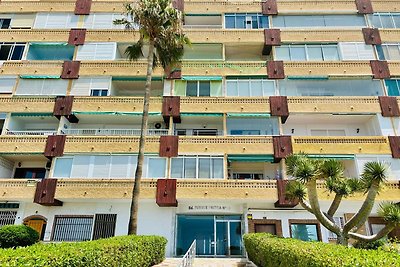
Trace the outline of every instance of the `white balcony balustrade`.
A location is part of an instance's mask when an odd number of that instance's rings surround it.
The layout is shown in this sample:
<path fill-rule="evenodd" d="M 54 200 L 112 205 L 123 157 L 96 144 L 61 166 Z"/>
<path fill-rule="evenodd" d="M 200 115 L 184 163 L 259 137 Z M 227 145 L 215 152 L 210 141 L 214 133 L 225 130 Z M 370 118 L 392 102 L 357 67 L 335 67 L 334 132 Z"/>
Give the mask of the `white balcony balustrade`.
<path fill-rule="evenodd" d="M 140 129 L 64 129 L 61 133 L 68 135 L 89 136 L 139 136 L 141 131 Z M 148 129 L 147 131 L 147 135 L 152 136 L 168 135 L 168 129 Z"/>
<path fill-rule="evenodd" d="M 223 136 L 224 134 L 222 130 L 210 129 L 175 129 L 175 135 L 192 136 Z"/>
<path fill-rule="evenodd" d="M 51 130 L 17 130 L 19 131 L 11 130 L 6 130 L 5 133 L 7 135 L 32 136 L 32 135 L 37 136 L 41 136 L 56 135 L 57 133 L 57 131 Z"/>

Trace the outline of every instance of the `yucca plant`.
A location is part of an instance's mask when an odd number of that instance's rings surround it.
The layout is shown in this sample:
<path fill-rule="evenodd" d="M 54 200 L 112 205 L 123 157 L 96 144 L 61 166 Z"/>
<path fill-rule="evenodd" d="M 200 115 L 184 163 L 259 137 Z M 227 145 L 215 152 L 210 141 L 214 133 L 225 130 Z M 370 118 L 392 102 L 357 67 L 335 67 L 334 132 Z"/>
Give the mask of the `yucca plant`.
<path fill-rule="evenodd" d="M 134 4 L 125 4 L 124 18 L 116 20 L 113 23 L 125 25 L 125 29 L 133 29 L 138 28 L 140 37 L 138 41 L 127 47 L 125 53 L 129 60 L 136 60 L 147 54 L 147 68 L 143 107 L 143 111 L 140 136 L 139 145 L 138 157 L 131 203 L 128 234 L 137 234 L 137 222 L 138 204 L 140 193 L 140 184 L 142 176 L 142 169 L 144 158 L 145 137 L 148 126 L 149 105 L 153 70 L 158 64 L 165 69 L 170 67 L 180 60 L 183 55 L 185 44 L 189 44 L 188 38 L 184 35 L 182 27 L 182 13 L 172 7 L 171 0 L 140 0 Z"/>
<path fill-rule="evenodd" d="M 349 237 L 361 241 L 375 241 L 385 236 L 393 230 L 396 226 L 400 225 L 400 206 L 390 202 L 382 203 L 379 208 L 378 213 L 387 222 L 386 226 L 375 235 L 368 236 L 357 233 L 360 227 L 364 225 L 372 210 L 377 195 L 382 185 L 387 180 L 387 172 L 388 166 L 381 162 L 370 162 L 366 163 L 362 173 L 360 179 L 345 177 L 344 172 L 345 168 L 341 162 L 335 159 L 321 160 L 312 159 L 304 154 L 294 154 L 286 157 L 287 174 L 295 178 L 293 181 L 289 182 L 286 188 L 286 196 L 293 199 L 298 199 L 301 206 L 314 215 L 323 226 L 337 235 L 337 243 L 343 245 L 348 245 Z M 340 205 L 342 200 L 350 196 L 356 192 L 363 192 L 366 196 L 361 208 L 355 214 L 341 229 L 340 225 L 336 224 L 333 218 Z M 324 213 L 320 207 L 317 191 L 317 183 L 318 179 L 324 181 L 326 187 L 329 192 L 335 194 L 334 198 L 328 210 Z"/>

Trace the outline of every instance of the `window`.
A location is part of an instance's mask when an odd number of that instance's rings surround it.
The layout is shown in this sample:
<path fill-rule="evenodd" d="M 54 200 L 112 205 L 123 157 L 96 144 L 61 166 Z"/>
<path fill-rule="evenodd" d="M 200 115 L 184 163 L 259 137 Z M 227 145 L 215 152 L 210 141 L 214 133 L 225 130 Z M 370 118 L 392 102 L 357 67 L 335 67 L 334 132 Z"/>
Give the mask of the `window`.
<path fill-rule="evenodd" d="M 115 230 L 116 224 L 117 214 L 95 214 L 95 218 L 93 234 L 93 240 L 96 240 L 102 238 L 107 238 L 115 236 Z"/>
<path fill-rule="evenodd" d="M 223 157 L 195 156 L 179 156 L 181 157 L 171 159 L 171 177 L 174 178 L 223 178 Z"/>
<path fill-rule="evenodd" d="M 289 220 L 290 230 L 291 237 L 297 239 L 304 241 L 316 241 L 321 240 L 321 236 L 320 231 L 319 224 L 317 221 L 311 220 Z"/>
<path fill-rule="evenodd" d="M 14 176 L 14 178 L 19 178 L 30 179 L 28 178 L 37 179 L 41 179 L 45 178 L 46 169 L 44 168 L 16 168 Z"/>
<path fill-rule="evenodd" d="M 392 80 L 385 80 L 385 85 L 387 89 L 388 95 L 391 96 L 400 96 L 400 80 L 396 79 Z"/>
<path fill-rule="evenodd" d="M 372 26 L 378 28 L 400 28 L 400 13 L 375 13 L 373 14 L 368 16 L 368 18 Z"/>
<path fill-rule="evenodd" d="M 93 225 L 93 216 L 55 216 L 53 234 L 52 241 L 84 241 L 91 240 L 92 231 Z"/>
<path fill-rule="evenodd" d="M 381 44 L 383 45 L 378 45 L 376 46 L 379 59 L 382 60 L 400 60 L 400 44 Z"/>
<path fill-rule="evenodd" d="M 364 43 L 339 43 L 340 52 L 342 61 L 343 60 L 371 60 L 375 59 L 374 50 L 372 45 L 368 45 Z"/>
<path fill-rule="evenodd" d="M 339 60 L 339 53 L 338 48 L 336 44 L 328 45 L 308 45 L 283 45 L 275 48 L 276 57 L 278 60 L 297 61 L 334 61 Z"/>
<path fill-rule="evenodd" d="M 366 27 L 366 22 L 363 15 L 286 15 L 280 15 L 278 16 L 272 16 L 272 23 L 274 28 L 279 28 L 292 27 L 296 28 L 313 27 L 360 27 Z"/>
<path fill-rule="evenodd" d="M 7 210 L 2 210 L 4 211 L 0 211 L 0 227 L 6 225 L 13 225 L 15 222 L 16 217 L 17 213 L 17 211 Z"/>
<path fill-rule="evenodd" d="M 33 28 L 38 29 L 65 29 L 76 28 L 78 24 L 79 16 L 75 15 L 71 13 L 37 13 Z"/>
<path fill-rule="evenodd" d="M 189 81 L 187 82 L 186 91 L 186 96 L 210 96 L 210 82 L 208 81 Z"/>
<path fill-rule="evenodd" d="M 183 60 L 206 60 L 210 61 L 221 60 L 223 59 L 223 48 L 222 44 L 200 44 L 196 43 L 198 44 L 193 44 L 190 46 L 186 46 L 184 47 L 184 51 Z"/>
<path fill-rule="evenodd" d="M 371 156 L 369 157 L 357 156 L 356 164 L 357 168 L 358 174 L 362 174 L 364 166 L 367 162 L 376 161 L 382 162 L 388 165 L 388 180 L 399 180 L 400 174 L 400 159 L 389 157 L 391 156 Z"/>
<path fill-rule="evenodd" d="M 88 155 L 77 155 L 70 157 L 61 157 L 56 159 L 53 176 L 57 178 L 111 178 L 115 179 L 122 178 L 130 178 L 134 177 L 134 173 L 137 161 L 137 156 L 123 155 L 98 155 L 94 156 Z M 144 177 L 149 178 L 165 178 L 166 166 L 166 159 L 152 156 L 146 156 L 144 164 Z"/>
<path fill-rule="evenodd" d="M 23 78 L 19 80 L 17 89 L 15 94 L 18 95 L 66 95 L 67 88 L 68 84 L 68 80 L 62 79 L 45 79 L 41 78 L 33 79 L 27 79 Z"/>
<path fill-rule="evenodd" d="M 344 225 L 344 217 L 333 217 L 335 224 L 339 226 L 339 227 L 343 227 Z M 329 234 L 328 239 L 337 239 L 337 235 L 334 233 L 330 231 L 329 230 Z"/>
<path fill-rule="evenodd" d="M 107 96 L 108 94 L 108 90 L 103 90 L 95 89 L 93 90 L 92 88 L 90 95 L 91 96 Z"/>
<path fill-rule="evenodd" d="M 6 76 L 2 76 L 4 77 L 0 77 L 0 94 L 9 94 L 13 92 L 13 89 L 16 83 L 16 77 Z"/>
<path fill-rule="evenodd" d="M 114 20 L 123 18 L 124 17 L 120 14 L 106 13 L 95 13 L 85 16 L 84 23 L 83 27 L 87 29 L 123 29 L 125 25 L 117 25 L 113 23 Z"/>
<path fill-rule="evenodd" d="M 382 86 L 379 80 L 363 79 L 358 80 L 352 79 L 319 79 L 297 79 L 290 79 L 282 80 L 278 82 L 280 93 L 280 95 L 291 96 L 372 96 L 383 95 Z"/>
<path fill-rule="evenodd" d="M 229 79 L 229 77 L 226 81 L 226 96 L 249 97 L 259 97 L 275 95 L 275 85 L 274 81 L 265 79 Z"/>
<path fill-rule="evenodd" d="M 175 80 L 174 89 L 174 95 L 181 96 L 193 96 L 197 97 L 206 96 L 222 96 L 222 78 L 218 77 L 214 78 L 217 80 L 194 80 L 198 77 L 194 77 L 189 80 Z"/>
<path fill-rule="evenodd" d="M 6 18 L 0 18 L 0 29 L 8 29 L 10 28 L 11 20 L 12 19 Z"/>
<path fill-rule="evenodd" d="M 225 15 L 225 28 L 230 29 L 261 29 L 268 28 L 268 17 L 261 14 L 251 13 L 228 13 L 226 14 Z"/>
<path fill-rule="evenodd" d="M 116 59 L 117 44 L 112 42 L 108 43 L 86 43 L 83 45 L 78 47 L 77 56 L 76 55 L 76 60 L 112 60 Z"/>
<path fill-rule="evenodd" d="M 0 42 L 0 61 L 13 60 L 21 60 L 25 47 L 25 43 L 12 43 Z"/>
<path fill-rule="evenodd" d="M 100 97 L 104 91 L 108 91 L 106 95 L 108 95 L 109 90 L 111 87 L 111 77 L 100 77 L 86 78 L 80 77 L 80 78 L 73 81 L 70 95 L 79 95 L 86 96 L 91 95 L 96 96 L 97 91 L 98 92 Z"/>
<path fill-rule="evenodd" d="M 245 117 L 247 118 L 239 117 L 232 116 L 231 118 L 229 113 L 226 124 L 227 130 L 230 135 L 279 135 L 279 126 L 278 121 L 275 117 L 268 118 L 263 118 Z"/>

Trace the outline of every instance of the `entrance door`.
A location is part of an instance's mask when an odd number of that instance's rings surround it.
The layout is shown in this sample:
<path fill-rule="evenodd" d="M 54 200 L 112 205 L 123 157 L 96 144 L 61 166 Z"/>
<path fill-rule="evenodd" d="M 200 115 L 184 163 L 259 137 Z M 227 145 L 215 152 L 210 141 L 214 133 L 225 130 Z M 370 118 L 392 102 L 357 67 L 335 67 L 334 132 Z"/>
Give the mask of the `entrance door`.
<path fill-rule="evenodd" d="M 41 241 L 42 240 L 43 240 L 46 224 L 46 222 L 44 219 L 40 218 L 33 218 L 26 220 L 24 223 L 25 225 L 30 227 L 37 231 L 39 235 Z"/>
<path fill-rule="evenodd" d="M 201 215 L 178 215 L 177 220 L 176 254 L 179 256 L 184 254 L 190 246 L 194 239 L 196 242 L 196 254 L 200 256 L 229 256 L 242 255 L 242 243 L 241 238 L 242 234 L 241 219 L 240 215 L 223 216 Z"/>

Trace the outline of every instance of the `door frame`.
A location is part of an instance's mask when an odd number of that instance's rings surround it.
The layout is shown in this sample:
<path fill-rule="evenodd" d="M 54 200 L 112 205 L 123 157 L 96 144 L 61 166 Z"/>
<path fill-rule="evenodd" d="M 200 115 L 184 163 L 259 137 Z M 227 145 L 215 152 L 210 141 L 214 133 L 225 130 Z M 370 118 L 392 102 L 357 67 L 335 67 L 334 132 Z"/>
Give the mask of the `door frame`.
<path fill-rule="evenodd" d="M 275 225 L 276 235 L 280 237 L 283 237 L 282 228 L 282 224 L 281 220 L 273 219 L 249 219 L 248 222 L 248 232 L 251 233 L 255 233 L 256 224 L 257 225 L 267 224 L 271 224 Z"/>
<path fill-rule="evenodd" d="M 38 221 L 42 221 L 42 228 L 40 233 L 39 234 L 39 240 L 43 240 L 47 225 L 47 218 L 41 215 L 32 215 L 23 219 L 23 224 L 28 226 L 28 222 L 31 221 L 37 220 Z"/>

